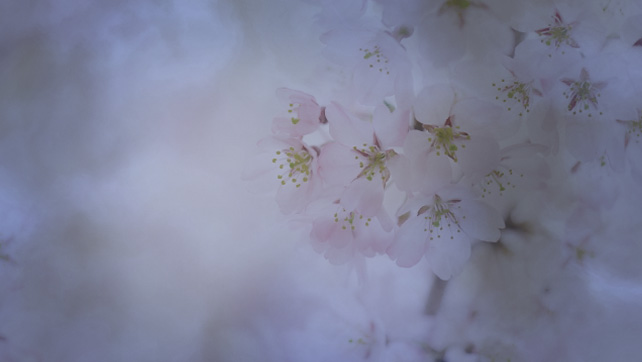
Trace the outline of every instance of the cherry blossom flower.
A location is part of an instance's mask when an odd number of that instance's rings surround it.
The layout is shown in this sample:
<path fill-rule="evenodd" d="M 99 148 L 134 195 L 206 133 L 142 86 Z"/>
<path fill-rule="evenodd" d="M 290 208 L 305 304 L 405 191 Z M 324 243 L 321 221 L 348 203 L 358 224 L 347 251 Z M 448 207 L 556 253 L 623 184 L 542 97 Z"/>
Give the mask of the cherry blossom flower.
<path fill-rule="evenodd" d="M 430 193 L 452 182 L 452 167 L 448 157 L 438 156 L 431 145 L 427 132 L 415 130 L 411 130 L 406 138 L 403 148 L 403 153 L 399 154 L 388 162 L 388 166 L 395 184 L 400 190 L 411 193 L 416 192 Z"/>
<path fill-rule="evenodd" d="M 523 108 L 525 112 L 529 112 L 531 105 L 531 94 L 542 96 L 542 92 L 533 87 L 534 80 L 526 81 L 517 80 L 518 79 L 513 72 L 513 77 L 514 79 L 507 82 L 503 79 L 501 79 L 500 83 L 493 83 L 492 86 L 497 86 L 497 90 L 504 95 L 503 102 L 507 102 L 509 100 L 514 100 Z M 509 106 L 508 111 L 512 110 Z M 499 99 L 498 95 L 495 99 Z"/>
<path fill-rule="evenodd" d="M 546 180 L 551 176 L 551 171 L 543 156 L 550 150 L 542 145 L 525 142 L 504 147 L 500 153 L 500 159 L 496 168 L 479 179 L 467 177 L 467 181 L 480 192 L 481 199 L 497 209 L 507 212 L 510 207 L 523 199 L 534 191 L 544 189 Z"/>
<path fill-rule="evenodd" d="M 402 112 L 398 115 L 394 115 L 384 105 L 376 109 L 372 121 L 363 120 L 349 113 L 343 107 L 333 102 L 326 110 L 331 134 L 335 140 L 322 146 L 319 159 L 320 175 L 329 186 L 338 186 L 344 188 L 340 196 L 341 204 L 348 209 L 354 209 L 363 215 L 372 216 L 378 213 L 383 201 L 383 194 L 387 185 L 390 175 L 387 164 L 390 159 L 396 156 L 396 152 L 390 147 L 401 145 L 408 128 L 408 112 Z M 380 129 L 388 132 L 377 132 Z M 379 117 L 380 113 L 387 114 Z M 379 133 L 383 134 L 380 139 Z"/>
<path fill-rule="evenodd" d="M 357 211 L 347 209 L 336 200 L 332 202 L 320 200 L 312 213 L 315 217 L 313 221 L 310 236 L 313 248 L 332 263 L 338 265 L 350 262 L 359 262 L 358 259 L 384 253 L 392 241 L 392 233 L 389 226 L 389 217 L 382 210 L 377 216 L 367 217 Z"/>
<path fill-rule="evenodd" d="M 318 105 L 314 97 L 308 94 L 298 91 L 285 88 L 281 88 L 277 90 L 277 95 L 284 103 L 288 104 L 287 117 L 276 117 L 273 121 L 273 126 L 272 130 L 274 134 L 283 136 L 300 137 L 313 132 L 318 128 L 321 123 L 325 122 L 323 108 Z"/>
<path fill-rule="evenodd" d="M 524 17 L 522 24 L 513 24 L 518 31 L 535 32 L 536 40 L 542 47 L 547 56 L 556 58 L 569 53 L 584 56 L 592 55 L 598 53 L 606 40 L 604 28 L 600 19 L 589 7 L 573 7 L 563 3 L 559 3 L 552 9 L 544 5 L 536 5 L 531 8 L 529 16 Z"/>
<path fill-rule="evenodd" d="M 503 220 L 495 209 L 482 202 L 475 199 L 469 192 L 447 187 L 434 194 L 410 198 L 400 211 L 400 226 L 395 238 L 394 244 L 388 249 L 388 254 L 399 266 L 410 267 L 418 263 L 423 256 L 427 259 L 433 272 L 442 279 L 446 280 L 459 273 L 470 256 L 471 243 L 475 240 L 490 241 L 497 241 L 501 235 L 499 230 L 505 226 Z"/>
<path fill-rule="evenodd" d="M 366 105 L 374 106 L 380 104 L 386 97 L 395 96 L 400 100 L 411 98 L 412 88 L 412 81 L 411 64 L 405 49 L 399 42 L 399 34 L 394 34 L 375 25 L 355 24 L 351 26 L 338 27 L 324 34 L 320 40 L 327 45 L 324 53 L 327 58 L 344 68 L 349 78 L 349 83 L 345 93 L 345 97 Z M 348 104 L 351 102 L 342 102 Z"/>
<path fill-rule="evenodd" d="M 607 49 L 604 54 L 580 65 L 579 78 L 562 78 L 559 85 L 563 87 L 564 103 L 560 102 L 559 107 L 564 108 L 563 116 L 558 117 L 564 130 L 566 146 L 572 155 L 578 160 L 584 162 L 598 162 L 603 165 L 609 165 L 615 171 L 622 171 L 624 167 L 625 139 L 625 130 L 623 120 L 633 121 L 639 116 L 636 108 L 640 76 L 635 75 L 634 66 L 621 57 L 627 52 L 617 53 L 614 51 L 619 48 L 618 44 L 613 44 L 617 49 Z M 617 71 L 625 70 L 630 74 L 626 77 L 617 77 Z"/>
<path fill-rule="evenodd" d="M 567 109 L 574 114 L 588 111 L 592 108 L 597 111 L 598 108 L 598 99 L 601 95 L 600 91 L 606 86 L 606 83 L 600 81 L 596 82 L 591 80 L 588 72 L 585 68 L 581 68 L 579 79 L 564 78 L 560 81 L 569 87 L 563 94 L 569 101 Z M 592 115 L 589 111 L 588 116 Z"/>
<path fill-rule="evenodd" d="M 579 48 L 578 43 L 573 38 L 571 33 L 573 28 L 577 23 L 577 21 L 566 23 L 563 19 L 558 9 L 556 10 L 553 16 L 553 22 L 548 24 L 548 26 L 534 31 L 543 39 L 539 40 L 547 45 L 552 45 L 558 48 L 562 45 L 566 45 L 575 48 Z"/>
<path fill-rule="evenodd" d="M 416 120 L 422 124 L 422 128 L 428 133 L 427 140 L 430 144 L 430 150 L 435 152 L 437 156 L 444 155 L 457 163 L 457 151 L 466 147 L 465 143 L 471 139 L 470 133 L 462 131 L 460 126 L 454 124 L 455 117 L 452 113 L 452 109 L 456 101 L 455 93 L 449 87 L 438 85 L 425 88 L 417 96 L 414 107 L 414 112 Z"/>
<path fill-rule="evenodd" d="M 546 73 L 531 64 L 528 59 L 524 59 L 525 52 L 519 52 L 512 58 L 502 56 L 493 61 L 483 62 L 472 61 L 462 62 L 453 68 L 452 75 L 453 81 L 462 99 L 454 108 L 461 117 L 471 117 L 484 121 L 483 131 L 492 133 L 499 140 L 515 135 L 532 116 L 531 111 L 541 102 L 545 100 L 553 84 L 558 81 L 558 76 Z"/>
<path fill-rule="evenodd" d="M 252 181 L 251 188 L 257 191 L 261 191 L 274 187 L 278 188 L 276 200 L 283 214 L 289 214 L 303 211 L 309 203 L 315 200 L 322 188 L 322 182 L 319 177 L 317 161 L 319 153 L 318 148 L 310 146 L 295 137 L 285 138 L 273 136 L 264 139 L 258 142 L 258 149 L 252 169 L 246 171 L 243 177 L 247 180 Z"/>
<path fill-rule="evenodd" d="M 479 111 L 487 104 L 475 99 L 469 99 L 458 101 L 455 93 L 449 86 L 437 85 L 426 88 L 419 93 L 415 101 L 414 112 L 417 121 L 421 123 L 426 134 L 425 138 L 429 145 L 428 152 L 433 152 L 437 156 L 448 158 L 459 167 L 464 174 L 470 173 L 487 172 L 494 168 L 499 158 L 499 147 L 495 137 L 486 130 L 494 126 L 484 113 Z"/>

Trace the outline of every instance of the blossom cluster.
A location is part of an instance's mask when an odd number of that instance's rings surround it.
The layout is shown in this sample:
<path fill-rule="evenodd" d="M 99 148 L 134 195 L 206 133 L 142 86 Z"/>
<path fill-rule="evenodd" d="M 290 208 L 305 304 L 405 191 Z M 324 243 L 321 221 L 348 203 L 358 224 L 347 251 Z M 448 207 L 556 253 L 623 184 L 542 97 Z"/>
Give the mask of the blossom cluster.
<path fill-rule="evenodd" d="M 386 255 L 401 267 L 410 267 L 425 259 L 438 277 L 446 280 L 460 273 L 471 255 L 471 246 L 480 242 L 498 242 L 512 210 L 539 193 L 554 197 L 563 187 L 552 180 L 552 174 L 562 174 L 556 180 L 572 178 L 580 168 L 605 175 L 626 175 L 642 181 L 639 139 L 642 127 L 642 26 L 642 7 L 635 2 L 585 1 L 532 2 L 528 1 L 469 0 L 358 0 L 350 1 L 316 0 L 321 10 L 317 22 L 324 31 L 320 38 L 330 71 L 339 79 L 326 103 L 303 91 L 283 88 L 276 91 L 284 112 L 273 120 L 272 135 L 259 142 L 259 165 L 250 176 L 277 190 L 276 199 L 283 214 L 307 222 L 313 247 L 333 264 L 353 263 L 377 255 Z M 574 202 L 585 203 L 595 198 L 594 193 L 576 193 Z"/>

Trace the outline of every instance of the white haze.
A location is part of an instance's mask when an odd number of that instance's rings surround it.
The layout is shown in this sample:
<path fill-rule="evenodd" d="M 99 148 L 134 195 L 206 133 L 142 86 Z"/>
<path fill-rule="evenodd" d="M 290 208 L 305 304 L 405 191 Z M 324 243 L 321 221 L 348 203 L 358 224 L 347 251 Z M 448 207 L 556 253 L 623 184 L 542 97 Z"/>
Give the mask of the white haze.
<path fill-rule="evenodd" d="M 248 355 L 233 357 L 234 330 L 265 306 L 267 296 L 295 289 L 285 281 L 285 261 L 307 255 L 311 262 L 331 270 L 309 250 L 297 247 L 296 238 L 279 219 L 273 198 L 247 193 L 240 176 L 257 140 L 269 132 L 270 121 L 279 108 L 273 91 L 308 70 L 281 63 L 288 58 L 276 58 L 277 51 L 295 50 L 296 34 L 291 34 L 286 20 L 296 24 L 296 13 L 279 3 L 272 7 L 262 2 L 211 2 L 44 1 L 36 2 L 9 1 L 0 5 L 0 99 L 1 103 L 0 154 L 2 252 L 12 257 L 10 262 L 1 262 L 0 337 L 0 361 L 195 361 L 254 360 L 258 357 L 242 345 Z"/>
<path fill-rule="evenodd" d="M 298 1 L 52 1 L 12 1 L 0 3 L 0 251 L 11 259 L 0 263 L 0 361 L 221 361 L 310 361 L 395 360 L 419 360 L 417 348 L 396 341 L 422 342 L 430 330 L 422 312 L 430 281 L 425 264 L 402 270 L 384 258 L 373 261 L 370 284 L 358 286 L 350 269 L 330 265 L 306 245 L 305 230 L 292 229 L 280 215 L 273 197 L 248 193 L 241 177 L 258 139 L 269 135 L 271 118 L 281 110 L 273 91 L 283 86 L 318 94 L 320 100 L 331 84 L 320 77 L 318 30 L 312 23 L 315 9 Z M 599 313 L 582 312 L 607 322 L 604 330 L 584 330 L 567 341 L 577 351 L 596 341 L 600 356 L 632 357 L 641 351 L 631 338 L 642 333 L 640 317 L 628 318 L 631 311 L 639 314 L 639 267 L 630 281 L 613 284 L 606 273 L 597 273 L 590 284 L 580 284 L 581 295 L 610 294 L 586 303 Z M 561 343 L 546 343 L 550 325 L 545 323 L 530 331 L 527 348 L 556 348 Z M 370 349 L 347 341 L 361 338 L 380 341 Z M 561 317 L 561 332 L 573 334 L 572 323 Z M 507 289 L 523 287 L 518 280 L 494 287 Z M 460 283 L 464 286 L 474 278 L 470 268 Z M 380 327 L 398 338 L 389 344 Z M 572 310 L 573 299 L 559 302 L 567 310 Z M 521 309 L 507 309 L 504 320 Z M 586 356 L 582 351 L 567 356 Z"/>

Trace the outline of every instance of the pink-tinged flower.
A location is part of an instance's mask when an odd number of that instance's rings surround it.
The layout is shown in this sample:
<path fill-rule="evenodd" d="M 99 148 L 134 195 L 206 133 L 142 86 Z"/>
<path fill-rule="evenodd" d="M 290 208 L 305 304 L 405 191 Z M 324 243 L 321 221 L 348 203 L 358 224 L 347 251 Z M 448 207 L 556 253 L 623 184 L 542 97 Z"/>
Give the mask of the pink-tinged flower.
<path fill-rule="evenodd" d="M 445 85 L 438 85 L 425 88 L 418 94 L 413 108 L 415 119 L 422 124 L 423 130 L 427 132 L 427 139 L 430 144 L 430 150 L 434 152 L 438 156 L 443 155 L 457 162 L 457 151 L 466 147 L 465 143 L 471 139 L 470 133 L 461 130 L 460 126 L 454 124 L 455 115 L 451 114 L 456 101 L 455 94 L 449 86 Z"/>
<path fill-rule="evenodd" d="M 272 130 L 274 134 L 287 137 L 300 137 L 313 132 L 318 129 L 319 125 L 325 122 L 323 108 L 318 105 L 314 97 L 308 94 L 298 91 L 285 88 L 281 88 L 277 90 L 277 95 L 284 103 L 288 104 L 287 117 L 276 117 L 273 121 L 273 125 Z"/>
<path fill-rule="evenodd" d="M 429 193 L 434 191 L 452 182 L 452 168 L 449 159 L 444 156 L 437 156 L 428 140 L 429 135 L 426 131 L 411 130 L 406 138 L 403 148 L 403 152 L 392 159 L 388 163 L 388 167 L 395 184 L 400 190 L 410 193 L 416 192 Z"/>
<path fill-rule="evenodd" d="M 319 171 L 322 178 L 327 185 L 336 189 L 342 205 L 348 209 L 354 209 L 365 216 L 372 216 L 378 213 L 382 206 L 385 191 L 390 175 L 386 165 L 389 158 L 394 157 L 394 150 L 382 151 L 373 145 L 368 149 L 351 148 L 336 142 L 332 142 L 322 146 L 319 159 Z"/>
<path fill-rule="evenodd" d="M 246 172 L 243 178 L 252 181 L 252 187 L 257 191 L 261 191 L 278 188 L 276 199 L 281 211 L 285 214 L 289 214 L 303 211 L 310 203 L 316 199 L 322 188 L 322 182 L 318 174 L 317 158 L 318 160 L 318 148 L 309 146 L 297 138 L 268 137 L 258 142 L 259 151 L 255 157 L 255 168 Z"/>
<path fill-rule="evenodd" d="M 448 158 L 461 169 L 464 174 L 477 173 L 486 173 L 494 168 L 499 159 L 499 146 L 495 138 L 488 129 L 495 126 L 493 119 L 487 119 L 483 111 L 488 103 L 474 99 L 457 100 L 454 91 L 448 86 L 437 85 L 426 88 L 419 93 L 414 104 L 414 112 L 416 120 L 421 123 L 425 134 L 425 138 L 429 145 L 428 152 L 440 157 Z"/>
<path fill-rule="evenodd" d="M 543 156 L 549 149 L 542 145 L 525 142 L 503 148 L 500 153 L 500 159 L 497 167 L 480 179 L 468 178 L 469 183 L 480 192 L 481 199 L 499 210 L 505 211 L 520 200 L 536 191 L 544 188 L 546 180 L 551 176 L 550 169 Z"/>
<path fill-rule="evenodd" d="M 399 220 L 401 224 L 395 237 L 393 245 L 388 249 L 387 253 L 399 266 L 410 267 L 418 263 L 423 256 L 427 259 L 432 270 L 439 278 L 446 280 L 459 273 L 470 256 L 472 242 L 476 240 L 493 242 L 498 240 L 500 236 L 500 229 L 504 227 L 504 222 L 497 210 L 482 202 L 474 199 L 468 192 L 451 188 L 442 190 L 434 194 L 409 199 L 401 209 Z"/>
<path fill-rule="evenodd" d="M 544 95 L 550 90 L 550 84 L 555 84 L 560 77 L 554 77 L 549 81 L 547 76 L 543 75 L 541 70 L 529 63 L 530 60 L 500 56 L 498 59 L 486 62 L 470 61 L 460 63 L 453 69 L 453 82 L 462 99 L 454 110 L 463 119 L 465 115 L 483 120 L 485 124 L 482 128 L 501 139 L 514 135 L 521 127 L 534 107 L 544 99 Z M 463 107 L 471 109 L 464 113 Z M 476 98 L 476 102 L 471 101 Z"/>
<path fill-rule="evenodd" d="M 387 167 L 387 162 L 397 154 L 391 147 L 401 144 L 408 127 L 407 112 L 401 112 L 401 117 L 386 118 L 377 116 L 378 112 L 385 112 L 392 113 L 385 107 L 376 109 L 372 121 L 364 120 L 350 114 L 342 107 L 335 103 L 328 106 L 326 113 L 330 128 L 330 133 L 336 141 L 330 142 L 322 146 L 319 158 L 320 175 L 329 186 L 336 186 L 342 188 L 340 196 L 341 204 L 348 209 L 353 209 L 366 216 L 372 216 L 377 214 L 381 208 L 384 192 L 390 177 L 390 173 Z M 381 140 L 377 135 L 376 129 L 384 129 L 389 131 L 382 134 Z"/>
<path fill-rule="evenodd" d="M 376 216 L 368 217 L 354 210 L 347 209 L 336 200 L 323 206 L 314 212 L 315 216 L 310 235 L 313 247 L 317 252 L 322 253 L 332 264 L 344 264 L 365 257 L 373 257 L 378 254 L 383 254 L 391 243 L 393 234 L 388 224 L 391 222 L 383 210 Z"/>
<path fill-rule="evenodd" d="M 583 58 L 597 54 L 601 52 L 610 31 L 604 28 L 603 17 L 588 6 L 575 6 L 558 2 L 552 10 L 547 4 L 533 5 L 520 20 L 512 24 L 515 30 L 528 33 L 532 31 L 534 36 L 527 35 L 521 43 L 536 43 L 538 49 L 548 57 L 556 59 L 564 59 L 568 54 L 578 58 Z"/>
<path fill-rule="evenodd" d="M 424 129 L 430 134 L 427 141 L 431 142 L 430 146 L 435 152 L 437 156 L 443 154 L 456 162 L 458 161 L 456 152 L 461 148 L 466 148 L 465 141 L 470 140 L 470 135 L 466 132 L 460 131 L 460 127 L 458 126 L 453 127 L 452 117 L 448 117 L 442 126 L 438 126 L 427 124 L 423 125 Z"/>
<path fill-rule="evenodd" d="M 500 100 L 504 103 L 513 102 L 519 104 L 526 113 L 530 112 L 531 106 L 531 98 L 533 94 L 540 97 L 544 94 L 540 90 L 534 87 L 534 80 L 522 81 L 516 76 L 514 72 L 510 71 L 513 78 L 508 80 L 502 79 L 496 83 L 492 83 L 492 86 L 497 88 L 497 89 L 501 94 L 501 96 L 496 96 L 496 100 Z M 508 111 L 512 110 L 511 106 L 508 106 Z M 520 111 L 519 116 L 523 116 L 523 112 Z"/>
<path fill-rule="evenodd" d="M 575 114 L 588 111 L 592 108 L 598 111 L 598 99 L 601 95 L 600 91 L 606 86 L 606 82 L 596 82 L 591 80 L 588 72 L 585 68 L 581 68 L 579 79 L 564 78 L 560 81 L 568 86 L 568 90 L 563 93 L 566 98 L 570 100 L 567 109 Z M 589 111 L 588 116 L 591 117 L 592 115 Z"/>
<path fill-rule="evenodd" d="M 547 27 L 539 29 L 535 31 L 540 37 L 544 37 L 540 41 L 548 45 L 554 45 L 557 49 L 564 44 L 573 48 L 579 48 L 578 43 L 572 38 L 572 30 L 575 25 L 577 25 L 577 21 L 566 23 L 557 8 L 554 15 L 552 16 L 553 22 L 549 23 Z"/>
<path fill-rule="evenodd" d="M 412 83 L 411 64 L 405 49 L 399 42 L 402 33 L 391 33 L 366 24 L 357 24 L 333 29 L 322 36 L 320 40 L 328 46 L 324 50 L 324 55 L 330 60 L 343 67 L 349 78 L 349 83 L 345 93 L 346 98 L 353 98 L 342 103 L 348 104 L 354 102 L 372 106 L 381 104 L 386 97 L 395 96 L 401 100 L 410 98 L 412 94 Z"/>

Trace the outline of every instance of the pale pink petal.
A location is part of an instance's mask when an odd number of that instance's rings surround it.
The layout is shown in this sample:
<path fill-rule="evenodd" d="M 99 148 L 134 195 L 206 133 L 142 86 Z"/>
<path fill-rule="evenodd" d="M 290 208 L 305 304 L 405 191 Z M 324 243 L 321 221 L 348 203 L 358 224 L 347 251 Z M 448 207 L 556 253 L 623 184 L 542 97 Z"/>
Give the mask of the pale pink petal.
<path fill-rule="evenodd" d="M 358 163 L 363 161 L 353 149 L 338 142 L 331 142 L 322 146 L 319 156 L 318 162 L 319 166 L 319 174 L 324 181 L 330 185 L 342 185 L 346 186 L 358 176 L 360 168 Z"/>
<path fill-rule="evenodd" d="M 345 207 L 348 210 L 354 210 L 367 217 L 375 216 L 381 208 L 384 194 L 383 184 L 380 179 L 376 178 L 369 180 L 365 177 L 361 177 L 350 183 L 341 196 L 341 205 Z"/>
<path fill-rule="evenodd" d="M 322 217 L 314 221 L 310 236 L 314 241 L 327 243 L 328 246 L 332 248 L 343 248 L 350 244 L 353 238 L 351 230 L 343 230 L 340 223 L 338 223 L 331 219 Z"/>
<path fill-rule="evenodd" d="M 471 244 L 469 239 L 464 235 L 459 234 L 456 238 L 435 238 L 429 242 L 425 252 L 426 257 L 429 263 L 431 269 L 441 280 L 448 280 L 452 277 L 459 274 L 470 257 L 471 251 Z"/>
<path fill-rule="evenodd" d="M 438 84 L 424 88 L 417 96 L 413 108 L 415 118 L 421 123 L 439 126 L 443 125 L 450 115 L 455 99 L 455 95 L 450 85 L 446 84 Z"/>
<path fill-rule="evenodd" d="M 462 200 L 459 205 L 461 208 L 460 214 L 457 215 L 460 226 L 465 233 L 470 237 L 477 240 L 493 242 L 497 241 L 501 235 L 500 229 L 504 228 L 505 224 L 503 218 L 496 209 L 480 201 L 474 200 Z"/>
<path fill-rule="evenodd" d="M 424 227 L 423 219 L 418 217 L 413 217 L 404 223 L 397 232 L 393 245 L 387 250 L 387 254 L 401 267 L 411 267 L 417 264 L 424 255 L 426 248 L 426 235 L 423 231 Z"/>
<path fill-rule="evenodd" d="M 493 137 L 477 136 L 472 136 L 471 139 L 464 142 L 465 148 L 461 148 L 457 151 L 458 163 L 465 175 L 475 179 L 485 176 L 499 165 L 500 157 L 500 151 L 498 142 Z"/>
<path fill-rule="evenodd" d="M 321 108 L 317 103 L 313 96 L 302 92 L 286 88 L 279 88 L 276 93 L 283 103 L 288 104 L 289 109 L 287 117 L 276 117 L 273 122 L 272 130 L 276 135 L 281 134 L 294 137 L 301 137 L 314 131 L 320 126 L 320 120 Z"/>
<path fill-rule="evenodd" d="M 391 178 L 400 189 L 408 192 L 419 191 L 427 193 L 433 192 L 437 189 L 447 184 L 451 183 L 452 179 L 451 163 L 446 156 L 436 156 L 435 152 L 430 151 L 429 133 L 413 130 L 409 132 L 403 147 L 404 155 L 399 155 L 386 162 L 391 173 Z"/>
<path fill-rule="evenodd" d="M 317 185 L 318 182 L 316 178 L 311 177 L 309 181 L 300 183 L 301 187 L 296 187 L 293 185 L 287 185 L 279 187 L 276 199 L 281 211 L 285 214 L 290 214 L 290 213 L 303 211 L 308 204 L 312 201 L 317 193 L 319 185 Z"/>
<path fill-rule="evenodd" d="M 398 111 L 390 112 L 386 106 L 382 104 L 376 108 L 373 117 L 373 127 L 382 148 L 385 149 L 402 145 L 409 130 L 410 120 L 410 111 Z"/>
<path fill-rule="evenodd" d="M 601 156 L 599 146 L 599 124 L 596 122 L 575 122 L 569 121 L 566 125 L 566 144 L 570 153 L 579 160 L 587 162 L 596 160 Z"/>
<path fill-rule="evenodd" d="M 333 101 L 325 110 L 326 117 L 330 126 L 330 134 L 334 140 L 348 146 L 356 146 L 360 147 L 364 144 L 372 144 L 374 139 L 372 125 L 370 122 L 360 119 L 349 113 L 338 104 Z"/>

